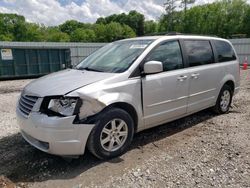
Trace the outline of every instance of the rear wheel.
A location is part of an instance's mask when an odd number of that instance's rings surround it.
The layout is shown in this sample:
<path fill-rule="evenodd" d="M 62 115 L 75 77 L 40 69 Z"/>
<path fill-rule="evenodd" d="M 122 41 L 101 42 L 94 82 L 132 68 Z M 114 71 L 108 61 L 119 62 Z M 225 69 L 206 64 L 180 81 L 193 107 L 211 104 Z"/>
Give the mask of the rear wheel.
<path fill-rule="evenodd" d="M 219 114 L 222 114 L 228 112 L 229 110 L 230 104 L 231 106 L 233 92 L 231 88 L 231 87 L 227 86 L 229 85 L 224 85 L 222 89 L 221 90 L 219 95 L 215 106 L 214 107 L 214 111 Z"/>
<path fill-rule="evenodd" d="M 132 140 L 134 132 L 134 124 L 133 120 L 129 114 L 125 111 L 121 109 L 117 108 L 114 108 L 103 111 L 97 119 L 96 124 L 91 133 L 89 137 L 87 146 L 88 146 L 89 151 L 97 157 L 101 159 L 107 159 L 111 158 L 116 157 L 122 154 L 126 151 Z"/>

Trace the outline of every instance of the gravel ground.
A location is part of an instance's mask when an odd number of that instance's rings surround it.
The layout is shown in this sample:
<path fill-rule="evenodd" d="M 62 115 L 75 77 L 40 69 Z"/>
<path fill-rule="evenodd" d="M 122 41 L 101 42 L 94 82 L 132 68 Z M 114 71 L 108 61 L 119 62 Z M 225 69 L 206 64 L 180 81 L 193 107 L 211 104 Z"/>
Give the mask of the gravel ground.
<path fill-rule="evenodd" d="M 0 139 L 7 136 L 18 132 L 18 127 L 16 122 L 15 111 L 15 106 L 16 104 L 21 91 L 25 85 L 31 81 L 31 79 L 27 80 L 20 80 L 4 81 L 0 81 L 0 114 L 1 112 L 0 121 Z"/>
<path fill-rule="evenodd" d="M 205 110 L 185 118 L 144 131 L 136 135 L 129 151 L 121 157 L 107 161 L 100 161 L 88 153 L 78 159 L 68 162 L 61 158 L 41 152 L 30 146 L 23 140 L 18 132 L 18 128 L 15 121 L 15 104 L 22 87 L 31 80 L 8 81 L 0 82 L 0 110 L 1 114 L 0 121 L 0 176 L 0 187 L 11 187 L 15 184 L 19 187 L 70 187 L 74 188 L 87 187 L 205 187 L 250 187 L 250 128 L 249 124 L 250 116 L 250 81 L 249 79 L 250 71 L 242 71 L 241 76 L 241 91 L 235 96 L 232 107 L 228 114 L 218 116 L 209 110 Z"/>

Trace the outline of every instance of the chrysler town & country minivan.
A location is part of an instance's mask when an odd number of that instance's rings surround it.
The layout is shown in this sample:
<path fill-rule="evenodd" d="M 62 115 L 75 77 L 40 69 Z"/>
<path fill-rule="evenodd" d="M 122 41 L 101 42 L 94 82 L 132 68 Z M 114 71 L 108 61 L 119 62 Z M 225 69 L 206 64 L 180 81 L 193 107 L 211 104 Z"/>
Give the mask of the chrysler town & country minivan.
<path fill-rule="evenodd" d="M 27 85 L 22 92 L 16 110 L 21 133 L 24 139 L 35 147 L 45 152 L 63 156 L 82 155 L 87 147 L 91 153 L 99 158 L 104 159 L 115 157 L 124 153 L 129 146 L 135 133 L 191 114 L 210 107 L 220 114 L 228 112 L 233 96 L 239 89 L 239 64 L 237 56 L 233 47 L 229 41 L 215 37 L 184 35 L 141 37 L 117 41 L 106 45 L 79 63 L 75 68 L 63 70 L 40 78 Z"/>

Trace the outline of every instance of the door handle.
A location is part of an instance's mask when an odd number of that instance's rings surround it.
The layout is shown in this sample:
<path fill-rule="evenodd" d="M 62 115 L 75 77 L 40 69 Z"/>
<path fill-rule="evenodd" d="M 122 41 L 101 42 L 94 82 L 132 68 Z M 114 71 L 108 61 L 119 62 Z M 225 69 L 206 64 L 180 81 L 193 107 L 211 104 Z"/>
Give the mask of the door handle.
<path fill-rule="evenodd" d="M 197 79 L 200 74 L 198 73 L 193 73 L 191 76 L 191 78 Z"/>
<path fill-rule="evenodd" d="M 183 81 L 187 79 L 187 76 L 186 75 L 182 75 L 177 78 L 179 81 Z"/>

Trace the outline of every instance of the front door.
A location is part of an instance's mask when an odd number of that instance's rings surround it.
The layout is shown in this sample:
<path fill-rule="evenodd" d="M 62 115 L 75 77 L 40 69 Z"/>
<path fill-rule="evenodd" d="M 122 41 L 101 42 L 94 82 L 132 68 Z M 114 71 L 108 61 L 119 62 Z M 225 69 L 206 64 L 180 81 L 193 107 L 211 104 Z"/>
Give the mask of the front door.
<path fill-rule="evenodd" d="M 188 93 L 189 79 L 188 71 L 183 68 L 183 60 L 180 46 L 178 40 L 174 41 L 170 41 L 162 43 L 151 51 L 145 61 L 161 61 L 163 64 L 163 72 L 150 75 L 146 75 L 142 80 L 143 101 L 144 121 L 146 127 L 151 127 L 175 118 L 186 113 L 187 111 L 187 101 Z"/>

